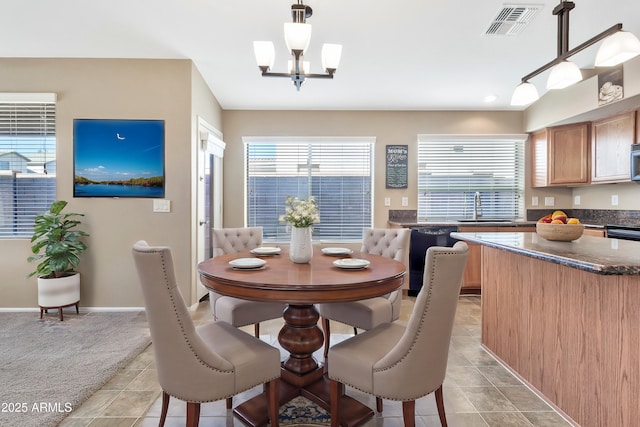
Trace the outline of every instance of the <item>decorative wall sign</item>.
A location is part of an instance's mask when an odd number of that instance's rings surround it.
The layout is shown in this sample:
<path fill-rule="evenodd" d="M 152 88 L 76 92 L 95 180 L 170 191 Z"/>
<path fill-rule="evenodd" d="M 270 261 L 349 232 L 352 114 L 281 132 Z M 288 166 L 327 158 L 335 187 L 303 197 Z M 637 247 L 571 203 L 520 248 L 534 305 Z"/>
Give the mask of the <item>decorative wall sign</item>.
<path fill-rule="evenodd" d="M 130 120 L 74 119 L 74 197 L 118 197 L 141 198 L 164 198 L 164 120 Z"/>
<path fill-rule="evenodd" d="M 386 189 L 403 189 L 408 187 L 408 145 L 386 145 Z"/>
<path fill-rule="evenodd" d="M 598 74 L 598 105 L 604 105 L 623 98 L 623 67 L 622 64 Z"/>

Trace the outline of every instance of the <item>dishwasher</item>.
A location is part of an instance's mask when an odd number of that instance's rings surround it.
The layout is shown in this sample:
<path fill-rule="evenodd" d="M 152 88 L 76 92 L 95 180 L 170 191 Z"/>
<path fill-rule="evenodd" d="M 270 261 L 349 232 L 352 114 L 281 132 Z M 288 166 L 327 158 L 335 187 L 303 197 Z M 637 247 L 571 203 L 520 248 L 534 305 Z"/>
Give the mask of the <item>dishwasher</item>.
<path fill-rule="evenodd" d="M 409 268 L 410 278 L 408 296 L 416 296 L 422 287 L 426 253 L 428 248 L 432 246 L 446 246 L 451 247 L 457 241 L 450 236 L 450 232 L 456 232 L 458 227 L 452 226 L 427 226 L 423 227 L 415 227 L 411 229 L 409 256 Z"/>

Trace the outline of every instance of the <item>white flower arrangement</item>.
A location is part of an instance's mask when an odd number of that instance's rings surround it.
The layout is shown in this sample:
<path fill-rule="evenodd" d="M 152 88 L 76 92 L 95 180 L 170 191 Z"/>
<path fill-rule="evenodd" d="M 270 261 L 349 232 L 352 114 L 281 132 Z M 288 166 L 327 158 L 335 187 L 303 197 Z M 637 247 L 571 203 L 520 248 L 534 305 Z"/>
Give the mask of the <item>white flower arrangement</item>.
<path fill-rule="evenodd" d="M 312 226 L 315 223 L 319 223 L 319 213 L 315 199 L 312 197 L 305 201 L 295 197 L 288 196 L 285 201 L 286 207 L 285 214 L 282 219 L 297 228 L 303 228 Z"/>

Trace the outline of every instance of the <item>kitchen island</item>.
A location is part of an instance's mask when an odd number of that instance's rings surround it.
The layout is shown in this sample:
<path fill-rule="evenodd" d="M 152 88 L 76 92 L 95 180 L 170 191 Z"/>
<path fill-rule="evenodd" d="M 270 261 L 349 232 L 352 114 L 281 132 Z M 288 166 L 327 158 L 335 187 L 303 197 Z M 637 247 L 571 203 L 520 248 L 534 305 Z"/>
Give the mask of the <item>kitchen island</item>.
<path fill-rule="evenodd" d="M 482 344 L 524 381 L 576 424 L 582 426 L 636 426 L 640 417 L 640 242 L 585 236 L 573 242 L 550 242 L 534 233 L 479 233 L 451 233 L 454 238 L 482 245 Z"/>

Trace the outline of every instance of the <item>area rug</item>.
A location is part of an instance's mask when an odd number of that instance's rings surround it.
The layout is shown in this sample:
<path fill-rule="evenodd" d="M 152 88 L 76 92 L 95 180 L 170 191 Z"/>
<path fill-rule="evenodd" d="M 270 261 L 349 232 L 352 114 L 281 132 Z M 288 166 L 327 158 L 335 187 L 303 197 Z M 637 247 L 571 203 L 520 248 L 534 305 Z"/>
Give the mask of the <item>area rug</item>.
<path fill-rule="evenodd" d="M 41 321 L 37 313 L 0 313 L 0 416 L 0 426 L 41 427 L 54 426 L 102 386 L 151 343 L 147 322 L 143 312 L 95 312 L 77 315 L 65 313 L 64 321 L 59 321 L 56 313 L 52 313 Z"/>
<path fill-rule="evenodd" d="M 321 426 L 330 425 L 330 414 L 325 410 L 313 402 L 302 396 L 298 396 L 282 406 L 280 409 L 279 420 L 280 424 L 291 426 Z"/>

